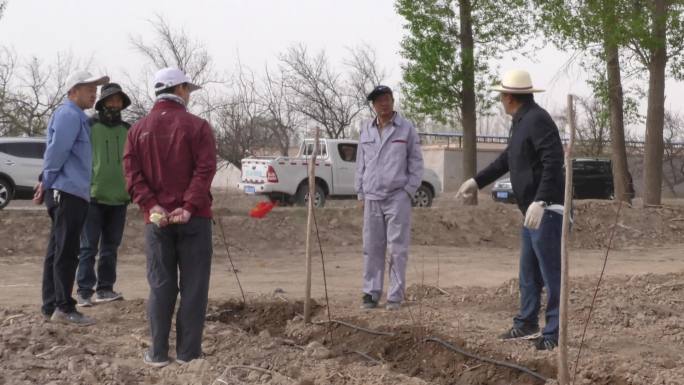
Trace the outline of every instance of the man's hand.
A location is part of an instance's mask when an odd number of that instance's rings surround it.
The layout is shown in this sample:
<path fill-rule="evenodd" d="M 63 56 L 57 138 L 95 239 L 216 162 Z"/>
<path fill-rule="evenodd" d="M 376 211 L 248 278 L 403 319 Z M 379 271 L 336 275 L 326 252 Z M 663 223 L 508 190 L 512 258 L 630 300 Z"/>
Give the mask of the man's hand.
<path fill-rule="evenodd" d="M 530 204 L 526 212 L 524 223 L 524 226 L 532 230 L 536 230 L 539 228 L 545 209 L 545 205 L 543 201 L 537 201 Z"/>
<path fill-rule="evenodd" d="M 150 222 L 154 223 L 159 227 L 164 227 L 168 225 L 168 221 L 169 215 L 165 209 L 158 205 L 155 205 L 150 211 Z"/>
<path fill-rule="evenodd" d="M 364 208 L 364 200 L 358 200 L 358 207 L 362 209 Z"/>
<path fill-rule="evenodd" d="M 472 177 L 463 183 L 460 187 L 456 195 L 456 199 L 459 200 L 468 201 L 472 199 L 478 192 L 479 188 L 476 182 Z"/>
<path fill-rule="evenodd" d="M 183 224 L 187 223 L 190 219 L 192 214 L 188 211 L 182 208 L 177 208 L 170 213 L 169 214 L 169 223 L 172 224 Z"/>
<path fill-rule="evenodd" d="M 42 182 L 39 182 L 34 188 L 34 194 L 32 200 L 34 204 L 38 205 L 42 205 L 44 200 L 44 193 L 43 189 Z"/>

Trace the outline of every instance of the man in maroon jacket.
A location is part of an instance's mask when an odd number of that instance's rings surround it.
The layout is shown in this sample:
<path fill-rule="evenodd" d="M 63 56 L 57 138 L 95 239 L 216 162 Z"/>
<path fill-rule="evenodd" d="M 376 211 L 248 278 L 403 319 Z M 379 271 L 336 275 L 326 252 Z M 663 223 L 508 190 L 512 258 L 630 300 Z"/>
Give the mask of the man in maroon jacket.
<path fill-rule="evenodd" d="M 166 67 L 155 74 L 154 83 L 157 99 L 150 113 L 139 121 L 130 129 L 124 154 L 124 165 L 128 190 L 133 201 L 145 212 L 145 247 L 147 259 L 147 275 L 150 291 L 147 308 L 152 340 L 151 348 L 144 353 L 144 362 L 152 366 L 161 367 L 169 364 L 168 341 L 174 309 L 180 286 L 180 303 L 176 320 L 176 362 L 183 363 L 202 356 L 201 343 L 207 305 L 212 249 L 210 186 L 216 170 L 215 138 L 208 122 L 188 112 L 186 108 L 191 93 L 199 88 L 180 70 Z"/>

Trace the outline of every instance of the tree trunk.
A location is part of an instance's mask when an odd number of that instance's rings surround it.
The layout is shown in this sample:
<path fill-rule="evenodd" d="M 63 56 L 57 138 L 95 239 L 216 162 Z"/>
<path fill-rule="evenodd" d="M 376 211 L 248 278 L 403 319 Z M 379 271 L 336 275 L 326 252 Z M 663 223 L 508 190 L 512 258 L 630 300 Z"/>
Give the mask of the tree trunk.
<path fill-rule="evenodd" d="M 608 22 L 604 27 L 604 46 L 607 74 L 610 121 L 611 147 L 611 151 L 614 193 L 615 199 L 624 201 L 629 203 L 631 201 L 629 184 L 630 182 L 627 160 L 624 132 L 624 110 L 623 112 L 624 101 L 623 90 L 621 82 L 621 72 L 619 52 L 617 45 L 611 36 L 610 29 L 612 23 Z M 614 20 L 615 15 L 611 13 L 611 17 L 607 20 Z M 610 13 L 615 11 L 609 10 Z"/>
<path fill-rule="evenodd" d="M 475 82 L 474 43 L 472 28 L 472 13 L 471 0 L 459 0 L 460 22 L 460 56 L 463 74 L 462 103 L 461 110 L 463 134 L 463 181 L 475 176 L 477 170 L 476 117 Z M 469 204 L 477 204 L 477 194 L 474 198 Z"/>
<path fill-rule="evenodd" d="M 648 205 L 657 205 L 661 204 L 663 156 L 664 147 L 663 142 L 665 83 L 665 69 L 667 61 L 666 42 L 666 25 L 667 9 L 666 0 L 654 0 L 652 10 L 652 16 L 653 24 L 652 35 L 655 45 L 650 49 L 651 54 L 649 66 L 649 78 L 648 101 L 646 124 L 646 138 L 644 164 L 644 203 Z"/>
<path fill-rule="evenodd" d="M 279 140 L 280 148 L 282 157 L 283 156 L 288 156 L 289 154 L 289 149 L 290 139 L 288 134 L 283 134 Z"/>

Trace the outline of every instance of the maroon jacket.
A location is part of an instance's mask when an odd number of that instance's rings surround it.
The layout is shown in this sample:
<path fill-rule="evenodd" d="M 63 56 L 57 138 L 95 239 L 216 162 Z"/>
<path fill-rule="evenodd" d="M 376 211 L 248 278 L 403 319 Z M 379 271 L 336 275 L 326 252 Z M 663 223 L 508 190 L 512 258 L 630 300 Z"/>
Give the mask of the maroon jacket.
<path fill-rule="evenodd" d="M 149 114 L 134 124 L 129 131 L 124 153 L 124 167 L 128 191 L 133 201 L 138 204 L 145 213 L 145 220 L 149 224 L 149 209 L 158 204 L 169 212 L 181 206 L 194 216 L 211 218 L 211 199 L 210 188 L 216 169 L 216 153 L 215 140 L 211 126 L 208 122 L 188 112 L 184 106 L 174 101 L 162 99 L 156 102 Z"/>

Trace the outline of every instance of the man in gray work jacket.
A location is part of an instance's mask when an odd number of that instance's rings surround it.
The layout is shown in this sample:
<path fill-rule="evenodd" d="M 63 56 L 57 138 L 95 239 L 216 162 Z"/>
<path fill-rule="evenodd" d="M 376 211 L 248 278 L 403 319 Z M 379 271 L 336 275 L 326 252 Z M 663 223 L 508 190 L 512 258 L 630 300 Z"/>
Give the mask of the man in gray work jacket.
<path fill-rule="evenodd" d="M 362 125 L 360 135 L 356 162 L 357 166 L 355 187 L 358 197 L 364 208 L 363 241 L 364 267 L 363 282 L 363 308 L 371 309 L 376 307 L 382 294 L 384 277 L 386 251 L 389 250 L 389 277 L 390 285 L 387 298 L 386 310 L 398 310 L 404 298 L 405 284 L 405 276 L 410 240 L 410 223 L 412 198 L 421 183 L 423 171 L 423 162 L 419 138 L 413 124 L 394 111 L 394 100 L 391 88 L 381 85 L 374 88 L 367 98 L 372 104 L 376 117 Z"/>

